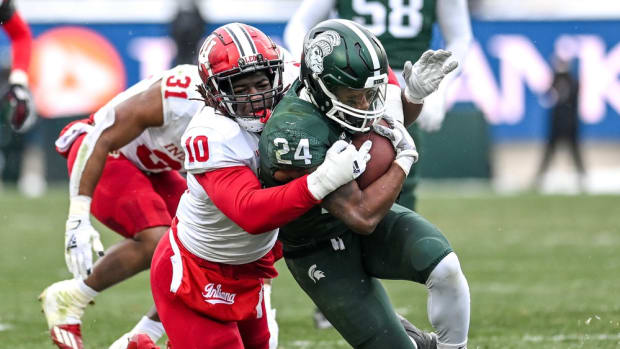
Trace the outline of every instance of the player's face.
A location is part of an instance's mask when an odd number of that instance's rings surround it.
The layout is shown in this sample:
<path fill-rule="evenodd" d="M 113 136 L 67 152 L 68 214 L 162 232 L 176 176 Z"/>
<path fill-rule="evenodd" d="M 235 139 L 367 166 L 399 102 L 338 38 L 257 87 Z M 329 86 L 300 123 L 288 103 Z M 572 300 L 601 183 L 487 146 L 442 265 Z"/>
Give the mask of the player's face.
<path fill-rule="evenodd" d="M 240 115 L 253 115 L 257 112 L 266 109 L 270 109 L 273 104 L 273 93 L 268 91 L 272 88 L 271 83 L 267 75 L 264 71 L 256 71 L 258 72 L 249 73 L 232 81 L 234 95 L 239 96 L 236 100 L 239 101 L 251 101 L 251 103 L 241 103 L 236 105 L 236 113 Z"/>
<path fill-rule="evenodd" d="M 351 107 L 361 110 L 368 110 L 376 97 L 377 93 L 377 88 L 355 89 L 344 87 L 336 87 L 334 93 L 339 101 Z"/>

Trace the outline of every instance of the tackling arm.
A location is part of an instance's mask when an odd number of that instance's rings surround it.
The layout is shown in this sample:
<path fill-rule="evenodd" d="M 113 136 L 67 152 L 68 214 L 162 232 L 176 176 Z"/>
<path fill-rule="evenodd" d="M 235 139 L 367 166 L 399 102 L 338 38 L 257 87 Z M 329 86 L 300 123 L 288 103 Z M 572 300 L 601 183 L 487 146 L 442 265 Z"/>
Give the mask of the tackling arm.
<path fill-rule="evenodd" d="M 299 217 L 321 201 L 314 198 L 308 189 L 307 182 L 307 175 L 280 186 L 262 189 L 258 179 L 250 168 L 243 166 L 235 166 L 194 175 L 216 206 L 230 219 L 250 234 L 258 234 L 270 231 Z"/>

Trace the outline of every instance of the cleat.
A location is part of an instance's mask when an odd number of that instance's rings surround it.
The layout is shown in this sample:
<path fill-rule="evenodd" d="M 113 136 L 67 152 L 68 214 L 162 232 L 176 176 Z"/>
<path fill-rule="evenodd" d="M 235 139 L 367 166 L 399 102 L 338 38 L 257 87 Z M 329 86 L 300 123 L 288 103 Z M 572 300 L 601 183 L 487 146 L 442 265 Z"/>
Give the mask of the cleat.
<path fill-rule="evenodd" d="M 46 318 L 52 341 L 58 348 L 65 349 L 83 349 L 83 345 L 80 326 L 80 319 L 84 311 L 85 306 L 79 306 L 85 302 L 80 302 L 80 295 L 78 294 L 75 280 L 66 280 L 53 284 L 44 290 L 38 298 L 41 303 L 43 312 Z"/>
<path fill-rule="evenodd" d="M 320 310 L 317 307 L 313 315 L 314 324 L 316 328 L 321 330 L 324 329 L 332 328 L 333 326 Z"/>
<path fill-rule="evenodd" d="M 160 349 L 160 347 L 156 345 L 148 335 L 143 333 L 139 333 L 132 336 L 129 340 L 126 349 Z"/>
<path fill-rule="evenodd" d="M 400 321 L 407 334 L 410 338 L 416 345 L 417 349 L 437 349 L 437 338 L 435 334 L 422 331 L 409 322 L 409 321 L 399 314 L 396 314 Z"/>
<path fill-rule="evenodd" d="M 65 325 L 53 326 L 50 330 L 50 335 L 53 342 L 58 348 L 63 349 L 84 349 L 83 345 L 80 326 L 79 324 L 75 324 L 71 325 Z"/>
<path fill-rule="evenodd" d="M 80 297 L 74 280 L 65 280 L 53 284 L 43 291 L 38 299 L 42 302 L 42 309 L 45 315 L 50 329 L 54 326 L 63 325 L 72 325 L 81 323 L 80 319 L 83 314 L 85 306 L 80 306 Z"/>

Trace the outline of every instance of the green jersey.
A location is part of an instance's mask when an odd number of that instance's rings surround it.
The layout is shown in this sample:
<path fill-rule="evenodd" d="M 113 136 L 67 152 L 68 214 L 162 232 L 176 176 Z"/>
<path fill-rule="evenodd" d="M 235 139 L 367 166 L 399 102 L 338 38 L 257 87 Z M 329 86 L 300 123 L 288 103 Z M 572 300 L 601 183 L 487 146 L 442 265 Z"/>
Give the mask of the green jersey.
<path fill-rule="evenodd" d="M 280 101 L 262 132 L 259 144 L 260 156 L 260 178 L 266 186 L 273 186 L 282 184 L 273 179 L 273 175 L 277 169 L 308 169 L 316 167 L 323 162 L 327 151 L 332 144 L 338 140 L 348 137 L 340 126 L 323 115 L 318 108 L 297 96 L 302 86 L 300 82 L 296 80 L 284 98 Z M 347 230 L 346 225 L 325 211 L 320 206 L 316 206 L 298 219 L 280 228 L 279 238 L 284 243 L 285 249 L 293 249 L 297 247 L 303 247 L 318 241 L 340 235 Z"/>
<path fill-rule="evenodd" d="M 390 65 L 395 69 L 402 69 L 407 60 L 414 62 L 430 47 L 433 25 L 436 20 L 436 0 L 364 0 L 360 1 L 348 0 L 338 0 L 336 7 L 340 18 L 352 20 L 364 25 L 379 38 L 387 53 Z"/>

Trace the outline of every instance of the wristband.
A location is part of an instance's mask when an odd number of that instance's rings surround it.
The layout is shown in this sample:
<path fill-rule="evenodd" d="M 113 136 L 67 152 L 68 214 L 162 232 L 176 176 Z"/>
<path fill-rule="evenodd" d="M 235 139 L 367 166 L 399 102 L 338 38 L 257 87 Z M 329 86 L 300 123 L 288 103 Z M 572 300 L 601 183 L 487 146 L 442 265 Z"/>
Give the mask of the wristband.
<path fill-rule="evenodd" d="M 424 98 L 420 99 L 413 97 L 411 91 L 407 85 L 405 88 L 405 98 L 410 102 L 416 104 L 423 104 Z"/>
<path fill-rule="evenodd" d="M 79 195 L 77 196 L 71 197 L 70 201 L 69 216 L 89 216 L 90 212 L 90 209 L 92 198 L 84 195 Z"/>

